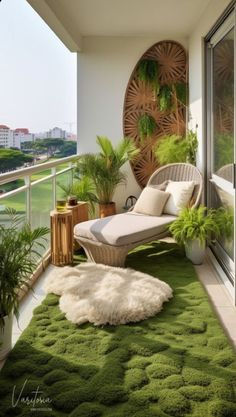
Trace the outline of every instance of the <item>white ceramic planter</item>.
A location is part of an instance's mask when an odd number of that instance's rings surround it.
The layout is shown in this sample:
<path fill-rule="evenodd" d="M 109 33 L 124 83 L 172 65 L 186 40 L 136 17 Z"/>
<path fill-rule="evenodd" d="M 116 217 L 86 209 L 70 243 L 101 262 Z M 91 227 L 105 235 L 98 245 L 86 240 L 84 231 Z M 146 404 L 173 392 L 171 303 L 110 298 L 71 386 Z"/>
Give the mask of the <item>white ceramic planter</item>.
<path fill-rule="evenodd" d="M 191 260 L 193 264 L 198 265 L 202 264 L 204 257 L 205 253 L 205 249 L 206 245 L 201 245 L 199 241 L 197 240 L 192 240 L 194 241 L 189 241 L 187 245 L 186 243 L 185 246 L 186 257 Z"/>
<path fill-rule="evenodd" d="M 7 356 L 10 351 L 12 347 L 12 334 L 13 318 L 13 314 L 12 312 L 9 316 L 5 316 L 4 318 L 5 324 L 4 328 L 0 328 L 0 360 L 2 360 Z"/>

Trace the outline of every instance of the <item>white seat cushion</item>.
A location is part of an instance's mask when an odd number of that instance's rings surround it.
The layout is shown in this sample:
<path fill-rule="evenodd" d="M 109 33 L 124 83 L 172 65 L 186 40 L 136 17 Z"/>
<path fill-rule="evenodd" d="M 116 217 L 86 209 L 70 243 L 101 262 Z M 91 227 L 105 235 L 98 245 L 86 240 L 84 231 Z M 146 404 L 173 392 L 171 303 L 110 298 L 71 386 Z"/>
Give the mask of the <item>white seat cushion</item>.
<path fill-rule="evenodd" d="M 115 246 L 122 246 L 138 242 L 166 231 L 168 225 L 176 219 L 176 216 L 164 215 L 159 217 L 140 214 L 132 212 L 129 212 L 107 217 L 100 219 L 91 220 L 77 224 L 74 229 L 74 234 L 75 238 L 82 236 L 81 237 Z"/>

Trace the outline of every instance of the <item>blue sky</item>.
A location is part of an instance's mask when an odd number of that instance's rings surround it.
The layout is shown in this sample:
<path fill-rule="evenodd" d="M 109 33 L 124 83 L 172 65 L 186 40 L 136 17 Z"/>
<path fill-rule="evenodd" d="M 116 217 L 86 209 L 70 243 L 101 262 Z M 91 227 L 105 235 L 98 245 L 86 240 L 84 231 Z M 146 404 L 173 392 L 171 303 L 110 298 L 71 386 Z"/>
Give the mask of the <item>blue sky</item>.
<path fill-rule="evenodd" d="M 56 126 L 69 130 L 68 122 L 76 122 L 76 54 L 70 52 L 25 0 L 1 0 L 0 5 L 0 124 L 7 124 L 10 128 L 27 127 L 33 132 L 44 131 Z M 71 130 L 76 131 L 76 123 Z"/>

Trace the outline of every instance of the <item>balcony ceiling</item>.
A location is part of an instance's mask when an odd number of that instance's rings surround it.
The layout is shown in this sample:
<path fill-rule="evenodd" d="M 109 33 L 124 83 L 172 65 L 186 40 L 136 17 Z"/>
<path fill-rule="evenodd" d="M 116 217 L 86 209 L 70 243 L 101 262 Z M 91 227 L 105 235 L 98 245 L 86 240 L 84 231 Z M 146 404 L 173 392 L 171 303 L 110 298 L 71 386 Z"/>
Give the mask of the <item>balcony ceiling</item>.
<path fill-rule="evenodd" d="M 154 36 L 161 33 L 167 36 L 179 36 L 188 37 L 211 0 L 99 0 L 27 0 L 29 4 L 33 7 L 57 35 L 71 51 L 79 51 L 82 47 L 82 38 L 86 36 Z"/>

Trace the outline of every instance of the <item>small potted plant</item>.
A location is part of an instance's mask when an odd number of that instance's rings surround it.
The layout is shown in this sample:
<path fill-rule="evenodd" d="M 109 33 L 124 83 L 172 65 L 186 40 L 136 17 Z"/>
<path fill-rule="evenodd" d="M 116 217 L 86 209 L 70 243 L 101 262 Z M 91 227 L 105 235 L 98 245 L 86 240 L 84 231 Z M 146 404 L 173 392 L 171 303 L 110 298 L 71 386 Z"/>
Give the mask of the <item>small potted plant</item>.
<path fill-rule="evenodd" d="M 100 150 L 99 154 L 86 154 L 80 157 L 77 164 L 77 171 L 78 175 L 82 175 L 91 179 L 94 185 L 99 205 L 99 211 L 100 217 L 105 217 L 116 213 L 115 202 L 112 201 L 115 190 L 118 185 L 126 181 L 125 173 L 121 172 L 121 168 L 126 162 L 135 158 L 139 151 L 131 139 L 125 138 L 114 148 L 109 138 L 97 136 L 97 140 Z"/>
<path fill-rule="evenodd" d="M 49 228 L 41 227 L 31 230 L 27 223 L 22 223 L 22 217 L 16 214 L 15 210 L 11 209 L 5 209 L 10 218 L 10 222 L 5 225 L 0 224 L 0 360 L 4 359 L 11 349 L 13 315 L 15 314 L 18 318 L 19 291 L 30 286 L 28 281 L 31 275 L 35 270 L 38 264 L 38 260 L 41 255 L 38 250 L 45 247 L 46 236 L 49 232 Z"/>
<path fill-rule="evenodd" d="M 217 238 L 222 237 L 230 238 L 232 236 L 233 220 L 233 216 L 230 210 L 222 208 L 216 209 L 208 209 L 203 206 L 196 208 L 186 208 L 182 209 L 178 218 L 169 227 L 169 229 L 177 243 L 184 245 L 187 258 L 188 258 L 195 264 L 200 264 L 203 262 L 206 245 Z"/>
<path fill-rule="evenodd" d="M 94 215 L 95 209 L 95 205 L 98 201 L 97 197 L 95 193 L 95 190 L 93 182 L 89 177 L 79 177 L 79 176 L 75 174 L 73 182 L 73 184 L 69 185 L 58 184 L 63 193 L 63 196 L 67 198 L 67 199 L 69 203 L 69 199 L 73 196 L 78 202 L 86 202 L 88 203 L 89 211 L 91 215 Z"/>

